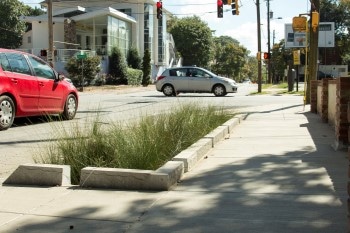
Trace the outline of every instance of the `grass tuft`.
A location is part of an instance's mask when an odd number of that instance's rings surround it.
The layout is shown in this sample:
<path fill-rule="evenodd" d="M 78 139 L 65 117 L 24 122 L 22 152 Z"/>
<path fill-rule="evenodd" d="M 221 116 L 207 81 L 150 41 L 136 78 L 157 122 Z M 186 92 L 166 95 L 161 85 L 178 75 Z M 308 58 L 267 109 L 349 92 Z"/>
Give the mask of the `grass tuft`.
<path fill-rule="evenodd" d="M 195 104 L 187 104 L 179 107 L 167 114 L 162 114 L 155 116 L 149 116 L 143 117 L 136 123 L 132 123 L 125 126 L 116 123 L 112 124 L 108 128 L 100 123 L 98 116 L 84 127 L 76 123 L 69 130 L 62 127 L 56 130 L 55 140 L 41 151 L 39 157 L 34 158 L 35 162 L 40 163 L 71 165 L 71 176 L 73 184 L 79 184 L 81 169 L 88 166 L 156 170 L 183 150 L 187 148 L 214 129 L 222 124 L 232 117 L 232 115 L 222 110 L 212 106 L 202 107 Z"/>

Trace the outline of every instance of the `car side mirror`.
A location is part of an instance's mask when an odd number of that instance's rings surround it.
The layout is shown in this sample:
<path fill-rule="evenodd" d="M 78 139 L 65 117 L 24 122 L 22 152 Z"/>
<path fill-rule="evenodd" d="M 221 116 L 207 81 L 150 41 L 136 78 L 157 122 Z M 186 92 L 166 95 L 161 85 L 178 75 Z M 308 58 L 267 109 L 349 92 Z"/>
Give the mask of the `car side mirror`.
<path fill-rule="evenodd" d="M 58 74 L 58 77 L 57 75 L 56 81 L 61 81 L 65 79 L 65 76 L 62 74 Z"/>

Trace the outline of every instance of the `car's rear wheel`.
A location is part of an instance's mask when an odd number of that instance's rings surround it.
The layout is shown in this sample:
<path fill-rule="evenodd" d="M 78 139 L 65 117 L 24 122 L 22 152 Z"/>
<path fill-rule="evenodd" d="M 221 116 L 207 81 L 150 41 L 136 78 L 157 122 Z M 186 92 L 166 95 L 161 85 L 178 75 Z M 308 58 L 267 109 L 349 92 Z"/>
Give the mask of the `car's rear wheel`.
<path fill-rule="evenodd" d="M 63 113 L 61 115 L 64 120 L 71 120 L 75 117 L 77 109 L 78 104 L 77 102 L 77 98 L 72 94 L 71 94 L 67 97 Z"/>
<path fill-rule="evenodd" d="M 216 85 L 213 89 L 213 92 L 215 96 L 225 96 L 227 94 L 226 91 L 225 87 L 224 86 L 219 84 L 220 85 Z"/>
<path fill-rule="evenodd" d="M 0 96 L 0 130 L 5 130 L 11 127 L 13 123 L 15 116 L 15 106 L 13 100 L 8 96 Z"/>
<path fill-rule="evenodd" d="M 168 84 L 166 84 L 163 88 L 163 92 L 165 96 L 174 96 L 176 94 L 174 89 L 172 85 Z"/>

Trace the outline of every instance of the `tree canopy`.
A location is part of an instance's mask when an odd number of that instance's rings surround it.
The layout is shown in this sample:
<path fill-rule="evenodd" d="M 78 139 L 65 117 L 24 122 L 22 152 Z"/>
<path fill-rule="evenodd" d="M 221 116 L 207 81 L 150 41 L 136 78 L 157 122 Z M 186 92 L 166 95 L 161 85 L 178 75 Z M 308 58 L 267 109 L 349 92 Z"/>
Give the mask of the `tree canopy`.
<path fill-rule="evenodd" d="M 17 0 L 0 0 L 0 19 L 1 17 L 0 26 L 0 31 L 1 29 L 0 38 L 0 47 L 4 48 L 8 48 L 12 49 L 20 47 L 22 43 L 22 36 L 26 29 L 30 28 L 31 26 L 20 20 L 20 16 L 35 16 L 40 15 L 45 13 L 44 11 L 38 8 L 32 8 L 28 6 Z"/>
<path fill-rule="evenodd" d="M 335 35 L 336 47 L 340 53 L 342 59 L 342 63 L 350 63 L 350 40 L 349 36 L 350 28 L 350 1 L 346 0 L 320 0 L 320 22 L 335 22 Z"/>
<path fill-rule="evenodd" d="M 228 36 L 222 36 L 220 37 L 214 38 L 213 48 L 214 54 L 214 60 L 212 66 L 212 70 L 216 73 L 228 77 L 232 77 L 237 80 L 242 79 L 239 77 L 248 57 L 248 52 L 246 48 L 240 45 L 238 41 Z"/>
<path fill-rule="evenodd" d="M 202 21 L 198 16 L 188 17 L 179 19 L 174 23 L 170 29 L 170 31 L 173 36 L 177 50 L 181 55 L 183 59 L 183 65 L 195 65 L 204 67 L 208 67 L 207 66 L 210 60 L 210 54 L 212 42 L 212 34 L 211 30 L 206 23 Z"/>
<path fill-rule="evenodd" d="M 18 48 L 22 43 L 22 35 L 25 30 L 25 23 L 20 20 L 20 16 L 27 14 L 27 9 L 23 3 L 17 0 L 0 0 L 0 19 L 1 17 L 0 25 L 0 29 L 2 33 L 0 33 L 0 47 L 5 48 Z"/>

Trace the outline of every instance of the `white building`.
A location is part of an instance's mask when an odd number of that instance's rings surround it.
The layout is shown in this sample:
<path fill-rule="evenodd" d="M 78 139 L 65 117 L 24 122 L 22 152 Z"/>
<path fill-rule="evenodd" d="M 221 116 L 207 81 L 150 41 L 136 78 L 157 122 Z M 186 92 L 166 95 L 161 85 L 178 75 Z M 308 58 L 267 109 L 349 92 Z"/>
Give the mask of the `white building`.
<path fill-rule="evenodd" d="M 171 35 L 166 32 L 166 21 L 170 13 L 163 8 L 163 15 L 162 19 L 157 19 L 156 14 L 156 2 L 152 0 L 131 0 L 127 1 L 121 0 L 107 0 L 103 1 L 89 0 L 80 1 L 68 0 L 52 0 L 52 5 L 53 38 L 55 50 L 54 66 L 57 70 L 63 72 L 65 63 L 70 56 L 75 56 L 79 50 L 87 50 L 102 57 L 103 72 L 106 72 L 108 60 L 108 53 L 112 47 L 117 46 L 126 55 L 128 51 L 132 46 L 137 48 L 141 57 L 143 56 L 145 50 L 149 49 L 151 55 L 152 73 L 152 78 L 164 69 L 175 64 L 175 47 Z M 21 48 L 40 56 L 40 51 L 49 47 L 49 39 L 48 14 L 38 16 L 23 17 L 23 20 L 31 25 L 23 37 L 23 44 Z M 47 8 L 47 4 L 45 1 L 41 3 L 42 7 Z"/>

